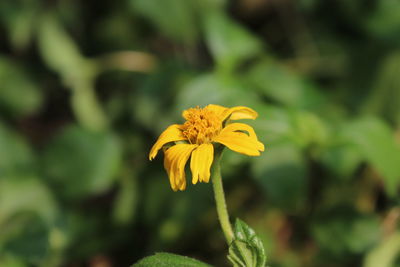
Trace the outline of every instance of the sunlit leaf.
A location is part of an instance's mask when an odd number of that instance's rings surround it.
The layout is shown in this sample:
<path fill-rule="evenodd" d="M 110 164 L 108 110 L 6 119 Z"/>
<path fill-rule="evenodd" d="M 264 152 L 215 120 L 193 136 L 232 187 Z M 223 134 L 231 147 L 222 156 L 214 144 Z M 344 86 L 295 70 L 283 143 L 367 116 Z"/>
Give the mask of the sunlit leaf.
<path fill-rule="evenodd" d="M 2 253 L 2 255 L 0 255 L 0 266 L 19 267 L 25 267 L 29 265 L 27 264 L 25 264 L 23 260 L 20 258 L 10 253 Z"/>
<path fill-rule="evenodd" d="M 328 129 L 326 125 L 320 117 L 316 113 L 298 111 L 294 111 L 290 113 L 293 130 L 291 134 L 291 139 L 295 141 L 300 147 L 307 148 L 308 146 L 315 145 L 321 146 L 328 142 L 329 137 L 329 133 Z"/>
<path fill-rule="evenodd" d="M 0 225 L 10 219 L 15 214 L 22 212 L 31 212 L 38 215 L 45 223 L 51 224 L 54 220 L 56 216 L 56 205 L 48 188 L 40 181 L 36 178 L 32 177 L 10 177 L 10 179 L 0 179 Z"/>
<path fill-rule="evenodd" d="M 205 16 L 204 26 L 206 42 L 218 65 L 223 70 L 232 70 L 237 66 L 247 60 L 260 54 L 262 50 L 262 46 L 258 39 L 223 13 L 219 12 L 212 12 Z"/>
<path fill-rule="evenodd" d="M 381 242 L 373 249 L 369 252 L 364 260 L 363 267 L 374 267 L 378 266 L 383 267 L 390 267 L 395 266 L 394 263 L 396 259 L 400 253 L 400 232 L 396 232 L 387 238 L 386 238 Z"/>
<path fill-rule="evenodd" d="M 50 67 L 64 76 L 64 79 L 79 79 L 84 75 L 88 64 L 81 54 L 76 44 L 70 36 L 66 32 L 60 24 L 56 17 L 50 14 L 47 14 L 41 17 L 40 25 L 38 35 L 39 49 L 45 61 Z M 68 80 L 63 81 L 68 83 Z M 62 50 L 62 53 L 58 52 Z"/>
<path fill-rule="evenodd" d="M 47 65 L 59 74 L 64 84 L 71 89 L 73 89 L 71 100 L 72 109 L 82 125 L 91 130 L 104 130 L 108 124 L 107 119 L 97 98 L 94 87 L 94 79 L 97 73 L 97 67 L 94 62 L 82 56 L 77 45 L 74 41 L 67 33 L 55 16 L 51 14 L 46 14 L 41 18 L 38 36 L 38 41 L 41 54 Z M 61 54 L 59 51 L 63 51 Z"/>

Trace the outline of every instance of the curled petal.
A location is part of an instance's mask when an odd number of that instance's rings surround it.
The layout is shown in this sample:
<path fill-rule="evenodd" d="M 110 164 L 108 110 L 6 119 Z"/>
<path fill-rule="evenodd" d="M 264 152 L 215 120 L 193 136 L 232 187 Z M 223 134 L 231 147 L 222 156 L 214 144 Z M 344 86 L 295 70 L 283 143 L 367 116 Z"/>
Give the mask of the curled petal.
<path fill-rule="evenodd" d="M 192 152 L 190 166 L 192 174 L 192 183 L 195 184 L 199 181 L 202 182 L 209 182 L 210 176 L 210 170 L 213 160 L 214 152 L 214 148 L 212 144 L 202 144 L 196 149 Z"/>
<path fill-rule="evenodd" d="M 197 147 L 197 145 L 187 144 L 179 144 L 173 146 L 165 151 L 164 166 L 168 174 L 171 186 L 174 191 L 180 190 L 184 190 L 186 187 L 185 170 L 185 166 L 188 159 L 193 150 Z"/>
<path fill-rule="evenodd" d="M 256 156 L 260 155 L 260 151 L 264 151 L 264 145 L 260 142 L 257 139 L 253 129 L 249 126 L 244 124 L 235 123 L 227 125 L 213 141 L 220 143 L 224 145 L 230 149 L 239 153 L 244 154 L 250 156 Z M 248 134 L 241 132 L 237 131 L 248 131 Z"/>
<path fill-rule="evenodd" d="M 157 154 L 160 149 L 166 144 L 170 142 L 185 140 L 186 139 L 183 135 L 181 129 L 181 125 L 175 124 L 170 126 L 161 134 L 156 142 L 151 149 L 150 153 L 149 154 L 149 159 L 152 160 Z"/>
<path fill-rule="evenodd" d="M 249 137 L 257 144 L 257 149 L 260 151 L 264 151 L 264 145 L 260 142 L 259 142 L 256 134 L 253 128 L 249 125 L 242 123 L 230 123 L 232 124 L 228 124 L 223 130 L 223 132 L 232 132 L 243 131 L 247 132 Z"/>
<path fill-rule="evenodd" d="M 252 109 L 247 107 L 241 106 L 236 106 L 238 107 L 233 107 L 228 109 L 224 111 L 223 116 L 222 116 L 224 121 L 225 120 L 229 118 L 231 120 L 250 119 L 256 119 L 258 115 L 258 113 Z"/>
<path fill-rule="evenodd" d="M 204 108 L 211 110 L 219 117 L 221 121 L 224 121 L 229 118 L 230 120 L 251 119 L 256 119 L 258 115 L 258 113 L 252 109 L 247 107 L 242 106 L 238 106 L 230 108 L 228 108 L 218 105 L 212 104 L 210 104 Z"/>

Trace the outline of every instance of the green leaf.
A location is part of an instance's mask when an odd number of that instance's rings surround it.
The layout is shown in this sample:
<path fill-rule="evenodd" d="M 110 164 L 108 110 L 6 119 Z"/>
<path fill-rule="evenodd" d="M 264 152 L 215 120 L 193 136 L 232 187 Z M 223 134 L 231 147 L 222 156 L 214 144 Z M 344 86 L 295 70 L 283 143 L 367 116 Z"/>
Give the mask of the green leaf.
<path fill-rule="evenodd" d="M 291 139 L 301 147 L 306 149 L 308 146 L 315 145 L 321 146 L 327 142 L 329 135 L 328 130 L 324 122 L 314 113 L 303 111 L 294 111 L 290 113 L 291 117 L 293 130 L 291 134 Z"/>
<path fill-rule="evenodd" d="M 398 44 L 400 40 L 398 37 L 400 33 L 400 21 L 398 15 L 400 11 L 400 3 L 396 0 L 382 0 L 377 2 L 377 8 L 373 9 L 373 13 L 369 16 L 365 16 L 367 22 L 364 24 L 369 32 L 376 36 L 385 40 L 394 40 Z"/>
<path fill-rule="evenodd" d="M 175 86 L 176 80 L 185 70 L 175 62 L 169 61 L 161 65 L 157 70 L 143 78 L 143 80 L 135 92 L 130 95 L 129 104 L 130 110 L 134 120 L 138 121 L 143 126 L 153 130 L 156 128 L 157 132 L 164 130 L 167 123 L 166 120 L 170 111 L 169 101 L 171 92 Z M 161 117 L 160 110 L 163 111 Z M 169 122 L 173 123 L 173 119 Z"/>
<path fill-rule="evenodd" d="M 13 218 L 13 220 L 8 224 L 2 226 L 2 230 L 6 233 L 6 240 L 0 240 L 0 250 L 7 252 L 36 266 L 43 266 L 43 262 L 49 251 L 49 227 L 37 216 L 27 213 L 19 214 Z"/>
<path fill-rule="evenodd" d="M 30 76 L 28 72 L 11 59 L 4 57 L 0 57 L 0 107 L 3 107 L 13 115 L 18 116 L 22 116 L 30 114 L 40 108 L 43 100 L 42 93 Z"/>
<path fill-rule="evenodd" d="M 345 126 L 343 133 L 350 143 L 355 144 L 368 161 L 383 177 L 385 184 L 385 188 L 388 193 L 393 196 L 396 194 L 400 181 L 400 166 L 399 162 L 400 156 L 400 149 L 398 144 L 396 143 L 393 131 L 380 119 L 373 117 L 365 117 L 355 121 Z"/>
<path fill-rule="evenodd" d="M 71 101 L 72 108 L 75 114 L 82 125 L 91 130 L 102 130 L 107 127 L 108 121 L 96 96 L 94 85 L 94 78 L 96 77 L 98 69 L 94 62 L 89 60 L 81 55 L 78 47 L 70 36 L 66 32 L 56 18 L 50 14 L 46 14 L 41 18 L 38 36 L 39 47 L 43 58 L 47 65 L 60 75 L 64 84 L 73 90 Z"/>
<path fill-rule="evenodd" d="M 85 127 L 90 130 L 97 131 L 101 131 L 105 130 L 108 125 L 107 119 L 98 100 L 92 83 L 90 82 L 86 84 L 75 84 L 74 90 L 71 99 L 71 105 L 73 110 L 81 125 Z"/>
<path fill-rule="evenodd" d="M 121 147 L 118 139 L 112 133 L 96 133 L 74 126 L 70 126 L 62 131 L 48 146 L 44 154 L 44 161 L 45 171 L 51 182 L 61 194 L 68 198 L 75 198 L 83 197 L 88 194 L 100 193 L 108 189 L 112 184 L 121 161 Z"/>
<path fill-rule="evenodd" d="M 5 25 L 8 32 L 9 38 L 13 48 L 18 51 L 26 49 L 30 42 L 34 34 L 37 18 L 39 12 L 41 8 L 41 1 L 1 1 L 0 6 L 0 21 Z"/>
<path fill-rule="evenodd" d="M 68 79 L 81 79 L 86 74 L 88 62 L 86 60 L 81 54 L 78 47 L 53 14 L 46 14 L 42 16 L 38 33 L 39 48 L 43 58 L 49 67 L 58 72 L 64 76 L 64 82 L 68 83 Z"/>
<path fill-rule="evenodd" d="M 25 173 L 31 173 L 32 169 L 34 169 L 35 162 L 33 153 L 27 142 L 17 133 L 8 129 L 0 120 L 0 180 L 10 175 L 20 174 Z"/>
<path fill-rule="evenodd" d="M 29 264 L 25 264 L 21 258 L 14 255 L 10 253 L 2 253 L 2 255 L 0 255 L 0 266 L 17 267 L 27 267 L 28 265 Z"/>
<path fill-rule="evenodd" d="M 253 267 L 264 267 L 266 262 L 266 256 L 265 252 L 264 247 L 260 238 L 256 234 L 252 228 L 251 228 L 245 223 L 239 219 L 236 219 L 234 230 L 234 239 L 229 247 L 229 253 L 228 258 L 234 266 Z"/>
<path fill-rule="evenodd" d="M 246 72 L 247 79 L 255 88 L 266 96 L 287 106 L 301 108 L 311 108 L 320 106 L 324 101 L 324 97 L 317 89 L 315 84 L 280 64 L 272 60 L 265 60 L 260 63 L 253 65 L 247 73 Z"/>
<path fill-rule="evenodd" d="M 286 142 L 292 138 L 294 132 L 293 125 L 293 119 L 289 112 L 285 109 L 277 106 L 261 104 L 253 107 L 258 112 L 259 116 L 257 118 L 252 124 L 254 127 L 261 142 L 262 142 L 268 147 L 274 144 L 279 144 L 283 142 Z"/>
<path fill-rule="evenodd" d="M 134 8 L 135 12 L 139 13 L 147 18 L 166 35 L 175 39 L 189 43 L 193 43 L 196 39 L 198 34 L 198 25 L 197 25 L 194 1 L 180 0 L 136 0 L 130 2 Z M 168 15 L 166 16 L 165 10 L 168 10 Z"/>
<path fill-rule="evenodd" d="M 363 156 L 358 147 L 353 144 L 334 144 L 324 149 L 324 150 L 321 154 L 321 162 L 325 167 L 339 179 L 345 180 L 351 178 L 363 160 Z"/>
<path fill-rule="evenodd" d="M 260 54 L 262 50 L 262 46 L 259 40 L 241 26 L 237 24 L 223 13 L 221 12 L 211 12 L 204 17 L 204 26 L 206 42 L 213 56 L 217 62 L 217 65 L 223 70 L 232 70 L 240 64 L 247 60 Z"/>
<path fill-rule="evenodd" d="M 383 240 L 373 249 L 365 256 L 363 267 L 377 267 L 375 266 L 384 267 L 393 267 L 396 259 L 400 253 L 400 232 L 396 232 Z"/>
<path fill-rule="evenodd" d="M 378 68 L 379 72 L 375 80 L 372 85 L 372 89 L 363 105 L 363 112 L 370 114 L 381 115 L 395 122 L 400 127 L 400 92 L 398 85 L 400 82 L 400 77 L 398 74 L 400 70 L 400 51 L 396 51 L 389 54 L 383 61 Z"/>
<path fill-rule="evenodd" d="M 307 164 L 299 148 L 293 143 L 286 142 L 277 145 L 267 146 L 268 147 L 267 151 L 261 154 L 261 156 L 254 158 L 252 166 L 252 171 L 257 182 L 259 183 L 269 202 L 283 209 L 294 211 L 298 210 L 304 207 L 305 201 L 307 196 L 308 180 L 308 171 Z"/>
<path fill-rule="evenodd" d="M 168 253 L 156 253 L 155 255 L 147 257 L 132 265 L 132 267 L 151 267 L 155 266 L 164 267 L 209 267 L 211 266 L 207 264 L 197 260 L 184 256 Z"/>
<path fill-rule="evenodd" d="M 121 177 L 119 187 L 119 191 L 115 199 L 113 213 L 113 218 L 116 223 L 121 224 L 127 224 L 131 221 L 135 214 L 138 201 L 138 196 L 139 190 L 137 182 L 137 175 L 130 175 L 126 174 Z"/>
<path fill-rule="evenodd" d="M 316 224 L 312 228 L 312 233 L 314 238 L 323 251 L 327 252 L 331 255 L 338 258 L 344 258 L 345 255 L 363 253 L 373 246 L 379 239 L 381 232 L 378 218 L 373 215 L 365 215 L 357 214 L 354 210 L 350 209 L 345 206 L 339 206 L 321 214 Z"/>
<path fill-rule="evenodd" d="M 14 255 L 37 266 L 42 266 L 41 262 L 48 254 L 50 246 L 49 235 L 50 229 L 54 224 L 58 214 L 57 206 L 48 188 L 38 179 L 34 177 L 19 177 L 11 176 L 6 179 L 0 179 L 0 228 L 3 232 L 0 236 L 0 251 Z M 1 255 L 0 256 L 0 263 L 2 262 Z M 13 265 L 3 265 L 7 267 Z"/>
<path fill-rule="evenodd" d="M 52 196 L 46 186 L 36 178 L 32 177 L 9 177 L 9 179 L 0 179 L 0 226 L 8 221 L 14 215 L 19 212 L 32 212 L 38 215 L 44 221 L 50 225 L 54 220 L 56 215 L 56 205 Z"/>

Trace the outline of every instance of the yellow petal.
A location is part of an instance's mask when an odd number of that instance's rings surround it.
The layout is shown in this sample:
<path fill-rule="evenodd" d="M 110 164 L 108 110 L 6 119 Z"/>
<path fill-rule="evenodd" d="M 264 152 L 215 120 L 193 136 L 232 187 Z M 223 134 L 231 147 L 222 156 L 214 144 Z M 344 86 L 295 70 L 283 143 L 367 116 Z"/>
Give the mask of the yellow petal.
<path fill-rule="evenodd" d="M 236 106 L 238 107 L 234 107 L 230 108 L 223 113 L 223 120 L 227 119 L 229 117 L 230 120 L 251 119 L 256 119 L 258 115 L 258 113 L 252 109 L 247 107 L 241 106 Z"/>
<path fill-rule="evenodd" d="M 166 169 L 169 176 L 171 187 L 174 191 L 180 190 L 184 190 L 186 187 L 185 170 L 185 166 L 188 159 L 191 153 L 198 145 L 186 144 L 179 144 L 171 147 L 165 151 L 164 166 Z"/>
<path fill-rule="evenodd" d="M 260 151 L 264 151 L 264 145 L 260 142 L 259 142 L 256 134 L 253 128 L 250 126 L 246 124 L 242 123 L 230 123 L 232 124 L 228 124 L 223 130 L 225 132 L 229 132 L 246 131 L 251 139 L 256 142 L 257 146 L 257 149 Z"/>
<path fill-rule="evenodd" d="M 239 127 L 236 125 L 229 127 L 228 126 L 223 129 L 217 137 L 212 140 L 218 142 L 226 146 L 230 149 L 239 153 L 251 156 L 256 156 L 261 155 L 259 151 L 263 151 L 264 147 L 262 143 L 257 140 L 253 135 L 252 131 L 246 127 L 246 128 L 250 135 L 244 134 L 246 133 L 240 132 L 232 131 L 232 128 L 235 129 Z M 244 128 L 240 130 L 245 130 Z"/>
<path fill-rule="evenodd" d="M 192 174 L 192 184 L 196 184 L 199 179 L 200 181 L 201 182 L 209 182 L 210 176 L 210 168 L 213 161 L 213 159 L 214 149 L 212 144 L 202 144 L 196 149 L 192 152 L 190 166 Z"/>
<path fill-rule="evenodd" d="M 252 109 L 244 106 L 238 106 L 230 108 L 228 108 L 218 105 L 212 104 L 208 104 L 205 108 L 213 111 L 221 120 L 222 121 L 226 120 L 228 117 L 230 120 L 251 119 L 256 119 L 258 115 L 258 113 Z"/>
<path fill-rule="evenodd" d="M 178 187 L 175 182 L 175 173 L 173 170 L 173 163 L 176 161 L 180 154 L 178 150 L 181 148 L 179 147 L 175 148 L 174 149 L 175 145 L 164 152 L 164 167 L 169 177 L 171 188 L 175 191 L 179 190 L 178 189 Z M 168 153 L 166 152 L 169 151 Z"/>
<path fill-rule="evenodd" d="M 151 149 L 150 153 L 149 154 L 149 159 L 152 160 L 157 154 L 160 149 L 166 144 L 170 142 L 185 140 L 186 139 L 183 135 L 181 129 L 180 130 L 181 125 L 175 124 L 170 126 L 160 135 L 160 136 L 156 142 Z"/>
<path fill-rule="evenodd" d="M 219 117 L 221 117 L 221 120 L 223 120 L 222 118 L 224 114 L 229 108 L 224 107 L 219 105 L 211 104 L 210 104 L 205 107 L 205 108 L 212 111 Z"/>

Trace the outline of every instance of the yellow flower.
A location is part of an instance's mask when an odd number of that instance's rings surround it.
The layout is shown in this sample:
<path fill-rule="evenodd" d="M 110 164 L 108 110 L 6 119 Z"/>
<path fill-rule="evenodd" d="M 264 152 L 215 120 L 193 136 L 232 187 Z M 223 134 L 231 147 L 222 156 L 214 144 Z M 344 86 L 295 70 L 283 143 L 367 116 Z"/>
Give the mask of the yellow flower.
<path fill-rule="evenodd" d="M 223 145 L 234 151 L 251 156 L 256 156 L 260 155 L 260 151 L 264 151 L 264 145 L 258 141 L 257 137 L 252 127 L 246 124 L 240 123 L 229 123 L 233 120 L 248 119 L 254 119 L 259 115 L 255 111 L 247 107 L 241 106 L 230 108 L 226 108 L 222 106 L 210 104 L 203 108 L 196 107 L 183 111 L 182 115 L 186 121 L 183 125 L 176 124 L 169 126 L 160 136 L 152 148 L 149 154 L 149 159 L 152 160 L 163 146 L 172 142 L 178 142 L 164 151 L 164 166 L 168 174 L 171 186 L 174 191 L 186 189 L 185 167 L 186 163 L 191 155 L 190 166 L 192 174 L 192 183 L 203 182 L 209 182 L 210 176 L 210 170 L 214 156 L 214 144 L 218 143 Z"/>

